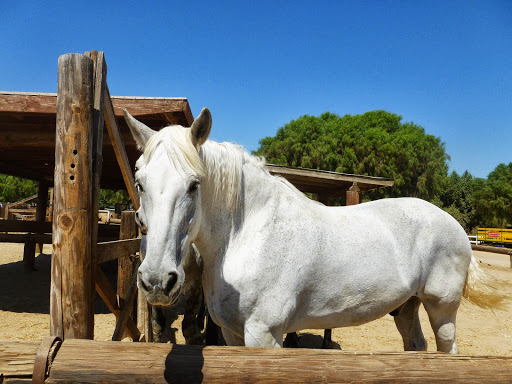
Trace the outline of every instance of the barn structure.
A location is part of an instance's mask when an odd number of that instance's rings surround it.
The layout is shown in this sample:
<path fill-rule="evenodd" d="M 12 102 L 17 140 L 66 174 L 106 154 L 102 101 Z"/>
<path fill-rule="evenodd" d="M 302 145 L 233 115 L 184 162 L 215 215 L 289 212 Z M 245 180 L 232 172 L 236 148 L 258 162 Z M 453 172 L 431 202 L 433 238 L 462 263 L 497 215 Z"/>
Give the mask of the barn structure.
<path fill-rule="evenodd" d="M 102 52 L 91 51 L 84 54 L 69 54 L 59 57 L 58 94 L 0 92 L 0 173 L 31 179 L 39 182 L 36 221 L 0 220 L 0 242 L 24 242 L 27 259 L 34 253 L 35 243 L 53 243 L 51 301 L 51 333 L 64 339 L 93 338 L 93 299 L 97 290 L 118 319 L 114 339 L 119 339 L 125 327 L 133 340 L 150 339 L 148 320 L 144 314 L 145 301 L 139 297 L 139 319 L 135 320 L 129 315 L 136 296 L 132 275 L 137 266 L 128 256 L 135 254 L 139 246 L 138 232 L 135 227 L 133 211 L 124 213 L 121 228 L 98 224 L 98 199 L 100 187 L 110 189 L 127 189 L 135 208 L 139 205 L 133 179 L 134 164 L 139 155 L 136 145 L 122 116 L 122 108 L 126 108 L 136 119 L 156 130 L 171 124 L 190 126 L 194 119 L 187 98 L 127 97 L 111 96 L 106 82 L 106 63 Z M 328 203 L 330 199 L 346 195 L 348 204 L 359 203 L 359 193 L 373 189 L 393 186 L 393 180 L 380 178 L 268 165 L 269 172 L 285 177 L 302 191 L 317 194 L 320 201 Z M 97 264 L 118 258 L 120 279 L 117 295 Z M 54 200 L 49 203 L 52 213 L 53 222 L 45 221 L 48 202 L 48 188 L 54 187 Z M 115 237 L 122 240 L 104 242 Z"/>

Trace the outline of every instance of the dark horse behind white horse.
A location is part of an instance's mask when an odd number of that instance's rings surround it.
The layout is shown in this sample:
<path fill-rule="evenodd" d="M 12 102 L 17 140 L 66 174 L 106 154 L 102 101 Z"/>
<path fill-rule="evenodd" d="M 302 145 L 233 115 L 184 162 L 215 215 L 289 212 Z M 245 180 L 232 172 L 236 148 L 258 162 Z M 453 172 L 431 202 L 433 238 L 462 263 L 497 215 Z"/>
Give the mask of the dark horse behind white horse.
<path fill-rule="evenodd" d="M 131 131 L 143 154 L 137 162 L 136 179 L 142 205 L 135 216 L 147 234 L 147 254 L 138 271 L 138 285 L 150 303 L 164 305 L 174 304 L 182 290 L 185 278 L 183 263 L 192 243 L 198 248 L 204 263 L 202 286 L 210 315 L 219 326 L 228 345 L 282 347 L 284 334 L 304 329 L 326 329 L 363 324 L 392 312 L 406 350 L 426 350 L 426 344 L 418 317 L 419 305 L 423 303 L 434 331 L 438 351 L 458 353 L 455 332 L 456 314 L 462 298 L 486 307 L 497 307 L 504 297 L 488 287 L 482 272 L 472 254 L 471 247 L 465 232 L 453 217 L 428 202 L 412 198 L 386 199 L 348 207 L 327 207 L 310 200 L 285 180 L 270 175 L 261 159 L 252 156 L 236 145 L 207 141 L 212 125 L 210 112 L 205 108 L 190 127 L 171 126 L 155 132 L 124 112 Z"/>

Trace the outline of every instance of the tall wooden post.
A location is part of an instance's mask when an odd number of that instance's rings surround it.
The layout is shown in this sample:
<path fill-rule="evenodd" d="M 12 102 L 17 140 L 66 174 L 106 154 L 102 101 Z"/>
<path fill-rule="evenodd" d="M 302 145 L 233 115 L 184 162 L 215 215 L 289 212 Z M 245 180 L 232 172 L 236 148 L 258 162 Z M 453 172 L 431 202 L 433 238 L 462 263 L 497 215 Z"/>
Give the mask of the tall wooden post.
<path fill-rule="evenodd" d="M 46 222 L 46 214 L 48 202 L 48 194 L 49 186 L 47 180 L 40 180 L 38 187 L 38 193 L 36 209 L 35 222 Z M 36 244 L 35 253 L 43 253 L 43 242 Z"/>
<path fill-rule="evenodd" d="M 359 194 L 360 190 L 357 184 L 357 182 L 354 182 L 352 186 L 350 188 L 346 193 L 346 204 L 347 206 L 351 205 L 355 205 L 359 204 Z"/>
<path fill-rule="evenodd" d="M 59 336 L 64 339 L 71 338 L 84 338 L 93 339 L 94 334 L 93 311 L 93 294 L 91 249 L 92 229 L 92 220 L 96 219 L 96 213 L 91 211 L 92 204 L 93 110 L 93 60 L 81 54 L 67 54 L 60 57 L 58 63 L 58 93 L 57 97 L 55 163 L 52 275 L 50 303 L 51 320 L 50 325 L 51 335 Z"/>
<path fill-rule="evenodd" d="M 117 285 L 118 303 L 120 310 L 122 310 L 128 297 L 128 292 L 130 289 L 131 281 L 136 269 L 136 263 L 133 258 L 127 256 L 118 258 L 118 276 Z M 136 238 L 138 234 L 138 230 L 135 218 L 135 211 L 124 211 L 121 213 L 120 240 Z M 136 320 L 137 312 L 136 308 L 131 311 L 133 320 Z"/>

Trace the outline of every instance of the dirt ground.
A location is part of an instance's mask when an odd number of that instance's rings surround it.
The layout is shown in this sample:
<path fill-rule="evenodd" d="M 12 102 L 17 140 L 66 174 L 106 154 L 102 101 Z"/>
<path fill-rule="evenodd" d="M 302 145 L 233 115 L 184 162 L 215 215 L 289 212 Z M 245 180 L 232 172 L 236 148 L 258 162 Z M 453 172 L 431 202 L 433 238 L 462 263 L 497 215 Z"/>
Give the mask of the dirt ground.
<path fill-rule="evenodd" d="M 23 256 L 23 245 L 1 243 L 0 248 L 0 339 L 40 340 L 49 335 L 49 299 L 51 246 L 46 245 L 43 253 L 36 257 L 36 271 L 28 274 L 24 273 L 22 260 Z M 458 312 L 457 327 L 457 337 L 460 353 L 470 355 L 489 355 L 512 356 L 512 301 L 508 301 L 505 310 L 495 311 L 485 310 L 470 304 L 462 304 Z M 333 330 L 334 347 L 354 351 L 403 351 L 401 338 L 389 314 L 382 318 L 362 326 L 337 329 Z M 495 279 L 497 288 L 507 296 L 512 292 L 512 271 L 509 267 L 509 256 L 476 252 L 475 255 L 484 271 Z M 98 298 L 96 305 L 95 326 L 95 340 L 110 340 L 115 327 L 115 318 Z M 299 334 L 301 347 L 320 348 L 322 341 L 323 330 L 305 330 Z M 435 340 L 425 311 L 421 307 L 420 316 L 422 325 L 429 347 L 429 351 L 435 351 Z M 184 343 L 179 327 L 180 321 L 174 323 L 178 343 Z"/>

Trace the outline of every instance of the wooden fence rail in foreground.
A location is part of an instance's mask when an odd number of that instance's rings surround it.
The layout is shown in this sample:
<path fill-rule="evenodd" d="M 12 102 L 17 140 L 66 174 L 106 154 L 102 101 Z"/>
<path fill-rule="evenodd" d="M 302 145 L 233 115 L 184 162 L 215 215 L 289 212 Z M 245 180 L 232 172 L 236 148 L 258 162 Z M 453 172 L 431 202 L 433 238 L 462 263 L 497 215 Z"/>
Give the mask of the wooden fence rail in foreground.
<path fill-rule="evenodd" d="M 510 248 L 505 248 L 492 246 L 482 245 L 471 244 L 472 250 L 487 252 L 497 253 L 500 254 L 509 255 L 510 259 L 510 268 L 512 268 L 512 249 Z"/>
<path fill-rule="evenodd" d="M 360 353 L 331 350 L 297 349 L 275 349 L 232 347 L 205 347 L 181 345 L 113 342 L 68 339 L 63 342 L 54 357 L 45 383 L 230 383 L 238 382 L 251 383 L 287 383 L 291 382 L 340 383 L 356 382 L 361 383 L 428 383 L 439 382 L 462 383 L 512 383 L 512 357 L 467 356 L 432 353 Z M 3 383 L 28 382 L 32 376 L 37 343 L 30 341 L 0 341 L 0 383 L 3 376 Z"/>

